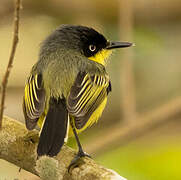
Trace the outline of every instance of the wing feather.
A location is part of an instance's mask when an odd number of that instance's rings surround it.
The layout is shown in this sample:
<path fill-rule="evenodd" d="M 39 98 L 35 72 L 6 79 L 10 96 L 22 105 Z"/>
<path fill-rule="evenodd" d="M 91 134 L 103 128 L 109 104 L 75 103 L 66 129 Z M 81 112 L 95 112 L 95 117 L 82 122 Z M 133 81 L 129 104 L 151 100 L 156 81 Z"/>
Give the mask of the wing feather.
<path fill-rule="evenodd" d="M 107 95 L 108 89 L 110 83 L 109 78 L 107 75 L 97 75 L 99 74 L 94 75 L 90 75 L 84 72 L 79 72 L 81 73 L 78 73 L 77 77 L 71 89 L 67 102 L 67 108 L 70 114 L 75 117 L 75 125 L 77 129 L 79 129 L 83 128 L 93 112 L 97 109 L 102 102 L 103 102 Z"/>
<path fill-rule="evenodd" d="M 41 74 L 38 74 L 34 75 L 30 75 L 27 82 L 25 86 L 25 92 L 23 100 L 23 108 L 25 119 L 26 125 L 29 130 L 33 129 L 35 127 L 38 120 L 44 110 L 45 98 L 45 91 L 43 87 L 42 79 L 42 75 Z"/>

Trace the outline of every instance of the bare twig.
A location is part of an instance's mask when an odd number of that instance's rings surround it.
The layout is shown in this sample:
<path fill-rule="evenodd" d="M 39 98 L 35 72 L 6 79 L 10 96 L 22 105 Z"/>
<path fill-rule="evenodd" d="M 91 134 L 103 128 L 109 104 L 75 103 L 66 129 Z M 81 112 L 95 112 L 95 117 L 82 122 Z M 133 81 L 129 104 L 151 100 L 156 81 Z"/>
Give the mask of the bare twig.
<path fill-rule="evenodd" d="M 11 51 L 10 55 L 9 60 L 6 71 L 2 80 L 1 89 L 1 97 L 0 114 L 0 130 L 2 126 L 2 124 L 3 115 L 5 99 L 6 91 L 8 80 L 13 63 L 13 61 L 15 54 L 16 49 L 18 41 L 19 24 L 19 20 L 20 4 L 21 0 L 16 0 L 15 3 L 15 9 L 14 20 L 14 24 L 13 39 Z"/>

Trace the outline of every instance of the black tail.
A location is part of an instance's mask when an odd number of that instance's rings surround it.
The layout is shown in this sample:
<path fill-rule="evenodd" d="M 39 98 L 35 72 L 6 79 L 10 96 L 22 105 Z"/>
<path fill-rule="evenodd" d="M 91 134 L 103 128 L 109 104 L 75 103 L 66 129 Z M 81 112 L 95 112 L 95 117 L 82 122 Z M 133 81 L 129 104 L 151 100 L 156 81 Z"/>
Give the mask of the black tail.
<path fill-rule="evenodd" d="M 68 117 L 68 113 L 66 109 L 65 100 L 66 99 L 59 99 L 51 98 L 50 101 L 49 105 L 49 109 L 44 123 L 43 128 L 41 132 L 38 146 L 37 150 L 38 156 L 46 155 L 51 156 L 56 156 L 59 152 L 64 143 L 64 139 L 66 135 L 67 129 Z"/>

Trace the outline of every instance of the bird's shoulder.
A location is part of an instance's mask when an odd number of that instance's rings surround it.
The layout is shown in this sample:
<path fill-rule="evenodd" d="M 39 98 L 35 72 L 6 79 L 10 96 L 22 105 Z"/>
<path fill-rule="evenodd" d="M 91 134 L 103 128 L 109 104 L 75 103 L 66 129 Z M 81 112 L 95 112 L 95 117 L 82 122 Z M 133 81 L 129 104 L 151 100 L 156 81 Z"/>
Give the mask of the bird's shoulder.
<path fill-rule="evenodd" d="M 102 65 L 102 64 L 89 60 L 85 60 L 81 65 L 79 68 L 78 72 L 82 72 L 80 71 L 87 73 L 91 75 L 95 75 L 108 76 L 108 74 L 106 70 L 105 66 Z"/>

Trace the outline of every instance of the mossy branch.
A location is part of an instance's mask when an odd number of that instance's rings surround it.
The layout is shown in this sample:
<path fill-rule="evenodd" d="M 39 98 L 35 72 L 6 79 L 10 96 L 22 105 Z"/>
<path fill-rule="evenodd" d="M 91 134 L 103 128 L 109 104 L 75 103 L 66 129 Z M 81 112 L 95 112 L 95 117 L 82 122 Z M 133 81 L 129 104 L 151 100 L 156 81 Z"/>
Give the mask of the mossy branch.
<path fill-rule="evenodd" d="M 46 156 L 42 157 L 37 160 L 37 156 L 36 151 L 38 140 L 39 139 L 38 130 L 28 131 L 23 124 L 19 122 L 8 117 L 4 117 L 2 129 L 0 132 L 0 158 L 1 158 L 10 162 L 36 175 L 45 180 L 77 180 L 81 179 L 88 180 L 107 180 L 111 179 L 118 180 L 125 180 L 125 179 L 112 170 L 107 169 L 98 164 L 93 160 L 86 157 L 82 159 L 82 163 L 80 163 L 79 167 L 74 168 L 69 174 L 67 168 L 71 161 L 76 154 L 76 151 L 72 149 L 65 145 L 60 152 L 55 158 L 51 158 Z"/>

